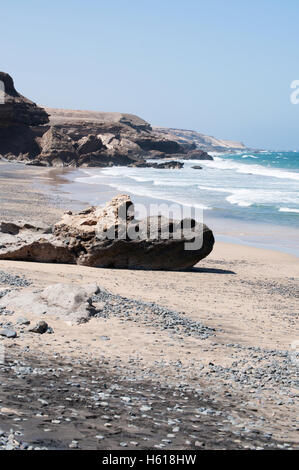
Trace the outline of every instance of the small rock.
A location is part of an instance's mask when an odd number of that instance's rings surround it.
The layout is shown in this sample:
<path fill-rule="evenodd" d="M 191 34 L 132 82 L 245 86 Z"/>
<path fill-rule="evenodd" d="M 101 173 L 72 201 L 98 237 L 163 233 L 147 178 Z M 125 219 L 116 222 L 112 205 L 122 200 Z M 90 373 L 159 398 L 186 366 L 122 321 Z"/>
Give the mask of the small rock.
<path fill-rule="evenodd" d="M 78 445 L 78 441 L 73 440 L 69 445 L 69 448 L 77 449 L 79 447 Z"/>
<path fill-rule="evenodd" d="M 45 400 L 40 398 L 38 400 L 41 404 L 43 406 L 47 406 L 48 404 L 49 403 Z"/>
<path fill-rule="evenodd" d="M 152 409 L 151 406 L 143 405 L 140 407 L 140 411 L 150 411 Z"/>
<path fill-rule="evenodd" d="M 126 396 L 125 396 L 121 397 L 121 399 L 122 401 L 127 403 L 131 402 L 131 398 Z"/>
<path fill-rule="evenodd" d="M 28 319 L 24 317 L 20 317 L 20 319 L 19 317 L 16 323 L 19 325 L 30 325 L 30 320 L 28 320 Z"/>
<path fill-rule="evenodd" d="M 48 324 L 44 321 L 39 321 L 34 327 L 29 329 L 29 331 L 34 333 L 43 334 L 48 330 Z"/>
<path fill-rule="evenodd" d="M 3 336 L 9 338 L 15 338 L 17 335 L 16 331 L 15 331 L 11 329 L 4 329 L 0 330 L 0 336 Z"/>
<path fill-rule="evenodd" d="M 204 443 L 200 441 L 196 441 L 194 445 L 197 447 L 203 447 L 206 445 Z"/>

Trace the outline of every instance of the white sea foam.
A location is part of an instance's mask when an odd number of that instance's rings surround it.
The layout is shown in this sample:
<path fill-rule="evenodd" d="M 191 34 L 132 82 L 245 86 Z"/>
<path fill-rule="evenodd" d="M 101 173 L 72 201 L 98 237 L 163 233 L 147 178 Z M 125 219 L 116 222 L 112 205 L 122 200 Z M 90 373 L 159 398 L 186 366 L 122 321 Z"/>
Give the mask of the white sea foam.
<path fill-rule="evenodd" d="M 279 212 L 297 213 L 299 214 L 299 209 L 294 209 L 286 207 L 281 207 L 280 209 L 279 207 Z"/>
<path fill-rule="evenodd" d="M 175 179 L 172 181 L 166 181 L 162 179 L 160 180 L 154 180 L 153 184 L 156 186 L 161 186 L 161 187 L 165 186 L 172 187 L 189 187 L 189 188 L 193 185 L 189 183 L 191 182 L 182 182 Z M 196 183 L 192 186 L 196 187 Z"/>
<path fill-rule="evenodd" d="M 217 187 L 203 186 L 198 186 L 199 189 L 210 191 L 225 193 L 230 194 L 225 199 L 231 204 L 235 204 L 241 207 L 249 207 L 255 204 L 260 205 L 271 205 L 282 202 L 287 203 L 299 203 L 299 199 L 298 195 L 294 192 L 284 192 L 277 190 L 256 189 L 232 188 Z"/>
<path fill-rule="evenodd" d="M 138 182 L 151 182 L 149 183 L 153 182 L 153 179 L 149 178 L 133 176 L 130 176 L 130 178 Z"/>
<path fill-rule="evenodd" d="M 98 176 L 93 176 L 91 177 L 80 177 L 75 179 L 76 182 L 82 183 L 95 185 L 99 184 L 100 177 Z"/>
<path fill-rule="evenodd" d="M 234 189 L 226 188 L 216 187 L 212 187 L 200 185 L 200 186 L 197 187 L 200 189 L 211 191 L 220 192 L 229 193 L 233 191 L 234 191 Z"/>
<path fill-rule="evenodd" d="M 282 212 L 299 213 L 299 197 L 297 181 L 299 181 L 299 173 L 282 169 L 247 163 L 234 160 L 230 157 L 215 156 L 213 161 L 198 161 L 204 170 L 195 172 L 191 167 L 197 162 L 184 161 L 185 165 L 183 169 L 173 171 L 144 168 L 116 167 L 101 169 L 84 169 L 85 177 L 76 178 L 76 181 L 91 184 L 106 184 L 122 192 L 128 192 L 134 195 L 149 198 L 159 199 L 191 207 L 209 209 L 213 208 L 227 209 L 233 205 L 243 208 L 245 212 L 251 206 L 261 206 L 275 212 Z M 259 158 L 249 154 L 241 155 L 245 158 Z"/>
<path fill-rule="evenodd" d="M 142 197 L 146 197 L 156 199 L 166 200 L 178 204 L 189 207 L 193 207 L 197 209 L 211 210 L 212 208 L 200 203 L 194 203 L 185 199 L 182 197 L 171 194 L 160 192 L 157 190 L 151 190 L 145 187 L 138 187 L 131 185 L 114 183 L 110 183 L 109 186 L 114 188 L 120 191 L 125 191 L 138 196 Z"/>
<path fill-rule="evenodd" d="M 294 180 L 299 181 L 299 172 L 292 172 L 281 169 L 275 168 L 269 168 L 261 166 L 256 164 L 252 165 L 248 165 L 244 163 L 240 163 L 229 159 L 224 159 L 219 157 L 215 157 L 214 161 L 202 161 L 203 165 L 211 168 L 215 168 L 223 170 L 234 170 L 238 173 L 245 174 L 249 174 L 284 179 L 290 179 Z"/>

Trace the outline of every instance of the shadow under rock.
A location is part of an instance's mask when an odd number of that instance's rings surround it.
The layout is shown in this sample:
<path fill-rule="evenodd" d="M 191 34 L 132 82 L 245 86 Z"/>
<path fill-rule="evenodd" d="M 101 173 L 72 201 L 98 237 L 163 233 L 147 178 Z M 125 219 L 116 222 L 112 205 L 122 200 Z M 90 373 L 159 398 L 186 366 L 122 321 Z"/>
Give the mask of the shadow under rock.
<path fill-rule="evenodd" d="M 194 272 L 205 273 L 224 274 L 236 274 L 234 271 L 222 269 L 214 268 L 208 268 L 192 267 L 194 268 L 190 268 L 189 271 Z"/>

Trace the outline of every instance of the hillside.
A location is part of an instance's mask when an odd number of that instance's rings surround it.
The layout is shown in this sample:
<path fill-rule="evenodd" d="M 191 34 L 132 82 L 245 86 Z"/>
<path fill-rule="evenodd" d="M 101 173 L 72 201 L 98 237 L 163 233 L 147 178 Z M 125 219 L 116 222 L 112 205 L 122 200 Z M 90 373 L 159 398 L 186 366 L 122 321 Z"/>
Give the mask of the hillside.
<path fill-rule="evenodd" d="M 159 133 L 170 139 L 175 139 L 181 144 L 191 143 L 195 143 L 197 148 L 207 152 L 241 152 L 246 151 L 251 149 L 246 146 L 241 142 L 220 139 L 200 133 L 200 132 L 189 130 L 170 128 L 154 127 L 154 130 Z"/>

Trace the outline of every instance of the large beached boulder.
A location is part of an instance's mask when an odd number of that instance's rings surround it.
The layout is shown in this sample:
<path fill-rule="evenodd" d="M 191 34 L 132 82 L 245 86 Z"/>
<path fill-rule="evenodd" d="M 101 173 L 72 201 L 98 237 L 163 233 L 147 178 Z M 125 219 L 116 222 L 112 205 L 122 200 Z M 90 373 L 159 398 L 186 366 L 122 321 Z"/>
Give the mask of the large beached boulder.
<path fill-rule="evenodd" d="M 177 220 L 169 219 L 160 215 L 148 217 L 140 221 L 135 219 L 134 206 L 129 196 L 125 195 L 115 196 L 104 208 L 98 207 L 90 207 L 78 213 L 67 212 L 63 217 L 53 228 L 53 232 L 33 229 L 25 225 L 23 229 L 11 230 L 8 234 L 7 225 L 0 225 L 0 229 L 4 226 L 4 232 L 0 233 L 0 259 L 76 264 L 95 267 L 118 268 L 179 270 L 191 268 L 213 250 L 214 238 L 212 231 L 205 225 L 191 219 Z"/>

